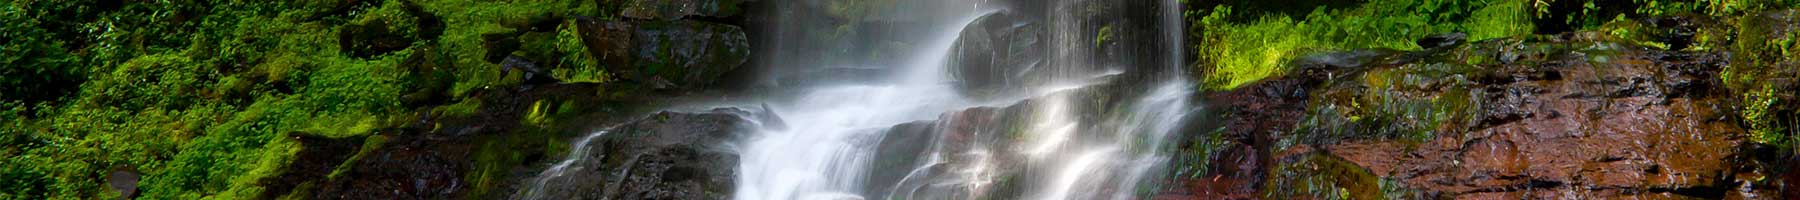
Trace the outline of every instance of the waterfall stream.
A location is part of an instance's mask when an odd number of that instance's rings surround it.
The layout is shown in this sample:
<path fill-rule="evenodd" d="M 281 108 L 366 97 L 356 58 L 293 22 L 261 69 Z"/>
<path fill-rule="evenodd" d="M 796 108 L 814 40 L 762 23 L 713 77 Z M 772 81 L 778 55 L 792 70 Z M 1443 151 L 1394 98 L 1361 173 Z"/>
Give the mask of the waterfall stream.
<path fill-rule="evenodd" d="M 1099 49 L 1090 35 L 1093 21 L 1072 11 L 1097 2 L 1087 1 L 1047 1 L 1048 47 L 1050 72 L 1032 78 L 1043 79 L 990 96 L 972 97 L 958 92 L 950 63 L 959 52 L 956 44 L 982 17 L 1016 8 L 975 3 L 966 6 L 995 8 L 955 14 L 963 17 L 923 27 L 933 33 L 915 51 L 922 51 L 884 79 L 899 81 L 871 83 L 851 82 L 813 86 L 792 102 L 773 103 L 773 110 L 790 125 L 782 129 L 759 130 L 745 148 L 735 198 L 748 200 L 801 199 L 1137 199 L 1147 190 L 1138 188 L 1153 180 L 1168 159 L 1161 144 L 1179 127 L 1190 108 L 1187 98 L 1195 89 L 1177 73 L 1153 76 L 1154 81 L 1119 80 L 1123 73 L 1158 68 L 1177 71 L 1181 69 L 1178 45 L 1165 45 L 1163 66 L 1108 66 L 1093 56 Z M 1166 1 L 1163 6 L 1161 42 L 1180 43 L 1178 2 Z M 908 132 L 895 125 L 927 122 L 930 130 Z M 896 146 L 924 146 L 918 151 L 883 152 Z M 1014 110 L 975 116 L 982 107 Z M 1119 101 L 1096 101 L 1111 95 L 1131 95 Z M 1086 105 L 1095 102 L 1107 102 L 1112 105 Z M 1133 90 L 1138 92 L 1107 91 L 1116 89 Z M 904 137 L 926 137 L 910 140 Z"/>
<path fill-rule="evenodd" d="M 1085 0 L 1030 1 L 1017 6 L 1001 2 L 961 0 L 918 0 L 891 5 L 893 13 L 874 20 L 892 20 L 885 29 L 919 34 L 880 34 L 849 41 L 846 48 L 864 48 L 884 42 L 905 43 L 903 57 L 891 62 L 865 61 L 885 66 L 875 77 L 781 85 L 789 96 L 771 97 L 761 104 L 774 118 L 745 117 L 750 121 L 778 119 L 777 126 L 757 126 L 735 147 L 740 156 L 731 198 L 750 200 L 821 199 L 1142 199 L 1161 182 L 1169 157 L 1165 142 L 1180 129 L 1192 107 L 1188 98 L 1196 90 L 1182 73 L 1181 24 L 1177 1 L 1168 0 L 1147 6 L 1162 8 L 1153 19 L 1131 18 L 1127 1 Z M 871 58 L 837 58 L 843 51 L 827 49 L 810 52 L 780 52 L 772 61 L 771 74 L 790 77 L 819 75 L 798 73 L 832 63 L 817 60 L 855 60 Z M 525 199 L 543 198 L 539 189 L 551 177 L 562 176 L 570 161 L 561 162 L 545 172 L 523 192 Z M 821 29 L 812 24 L 776 22 L 775 34 Z M 791 48 L 804 41 L 777 40 L 773 49 Z M 577 155 L 586 150 L 578 142 Z M 1124 10 L 1103 13 L 1096 9 Z"/>

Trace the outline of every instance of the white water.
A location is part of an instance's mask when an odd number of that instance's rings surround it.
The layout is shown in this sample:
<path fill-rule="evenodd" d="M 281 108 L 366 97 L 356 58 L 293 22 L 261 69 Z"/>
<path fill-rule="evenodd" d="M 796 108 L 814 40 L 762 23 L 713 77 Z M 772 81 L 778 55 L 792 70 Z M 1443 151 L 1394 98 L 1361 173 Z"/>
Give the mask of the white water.
<path fill-rule="evenodd" d="M 1155 180 L 1155 172 L 1169 160 L 1162 150 L 1163 140 L 1176 131 L 1189 108 L 1187 98 L 1194 89 L 1181 75 L 1171 74 L 1164 80 L 1123 106 L 1121 113 L 1083 122 L 1083 116 L 1101 115 L 1105 113 L 1078 113 L 1072 104 L 1083 101 L 1071 91 L 1093 86 L 1095 77 L 1119 74 L 1121 70 L 1090 72 L 1075 70 L 1058 72 L 1054 84 L 1029 87 L 1036 91 L 979 103 L 959 95 L 944 72 L 947 54 L 933 52 L 949 52 L 963 26 L 991 11 L 964 13 L 962 18 L 934 28 L 937 33 L 917 51 L 925 51 L 904 66 L 906 73 L 895 73 L 889 83 L 849 83 L 813 87 L 792 102 L 775 103 L 772 107 L 789 126 L 784 129 L 761 130 L 745 147 L 735 198 L 743 200 L 822 199 L 983 199 L 988 196 L 1003 199 L 1139 199 L 1143 194 L 1138 185 Z M 892 188 L 878 188 L 894 196 L 864 196 L 870 161 L 875 160 L 874 153 L 884 130 L 898 124 L 923 120 L 940 120 L 946 114 L 978 106 L 1005 106 L 1026 99 L 1035 99 L 1023 141 L 1003 141 L 1017 144 L 1000 147 L 988 143 L 972 142 L 965 147 L 946 147 L 941 135 L 932 146 L 930 152 L 902 182 Z M 1093 65 L 1097 63 L 1084 56 L 1095 49 L 1076 48 L 1092 40 L 1075 39 L 1077 17 L 1059 13 L 1050 19 L 1059 28 L 1051 29 L 1054 60 L 1063 65 Z M 1163 24 L 1168 30 L 1162 41 L 1180 44 L 1179 10 L 1174 0 L 1167 0 Z M 1167 52 L 1169 66 L 1115 66 L 1180 69 L 1180 49 L 1172 49 Z M 997 194 L 995 186 L 1010 177 L 1023 190 Z M 1006 155 L 1022 155 L 1027 159 L 1001 163 Z M 921 197 L 908 191 L 934 191 Z"/>
<path fill-rule="evenodd" d="M 790 124 L 786 129 L 762 130 L 750 140 L 742 156 L 739 185 L 734 197 L 747 200 L 812 199 L 858 199 L 864 174 L 864 166 L 870 159 L 875 142 L 866 138 L 879 138 L 880 130 L 899 124 L 913 121 L 933 119 L 943 111 L 969 106 L 970 102 L 956 94 L 949 82 L 943 79 L 942 65 L 947 59 L 943 54 L 922 54 L 901 73 L 896 74 L 899 81 L 888 84 L 848 84 L 816 87 L 805 93 L 795 102 L 772 104 L 771 108 Z M 925 48 L 942 52 L 948 51 L 960 32 L 960 25 L 943 27 L 943 32 Z M 972 14 L 956 24 L 966 24 L 980 16 Z"/>
<path fill-rule="evenodd" d="M 1180 72 L 1182 51 L 1171 47 L 1162 58 L 1167 66 L 1106 66 L 1090 56 L 1099 51 L 1085 35 L 1087 22 L 1069 10 L 1082 0 L 1045 0 L 1054 5 L 1046 22 L 1051 27 L 1048 41 L 1051 64 L 1056 70 L 1043 85 L 1026 86 L 1022 91 L 978 101 L 961 96 L 945 71 L 948 54 L 966 25 L 994 10 L 929 9 L 899 13 L 953 14 L 957 17 L 922 27 L 932 33 L 911 50 L 920 56 L 908 59 L 880 81 L 834 83 L 801 87 L 797 96 L 766 103 L 769 113 L 774 113 L 784 126 L 760 126 L 742 145 L 733 198 L 744 200 L 966 199 L 1142 199 L 1168 160 L 1163 143 L 1177 130 L 1190 109 L 1187 98 L 1194 89 L 1180 73 L 1166 73 L 1147 88 L 1125 88 L 1132 95 L 1110 105 L 1092 105 L 1089 93 L 1119 93 L 1095 88 L 1119 81 L 1114 79 L 1135 69 L 1165 68 L 1164 72 Z M 880 159 L 875 154 L 887 129 L 899 124 L 935 120 L 935 131 L 929 143 L 915 144 L 926 148 L 901 180 L 887 188 L 865 185 L 870 178 L 871 171 L 871 162 Z M 948 132 L 963 131 L 950 126 L 965 119 L 955 113 L 979 107 L 1006 107 L 1030 101 L 1021 113 L 998 113 L 1021 119 L 1021 124 L 974 124 L 1004 132 L 1015 125 L 1018 133 L 960 132 L 960 140 L 949 139 Z M 522 193 L 523 199 L 543 199 L 541 186 L 549 184 L 592 184 L 546 182 L 565 173 L 584 157 L 587 142 L 605 132 L 578 140 L 570 157 L 546 170 Z M 1164 0 L 1163 41 L 1181 47 L 1181 22 L 1176 0 Z M 981 2 L 944 0 L 900 8 L 982 8 Z M 888 196 L 874 196 L 867 191 L 880 191 Z M 804 60 L 817 58 L 774 58 Z M 907 15 L 887 16 L 901 19 Z M 978 138 L 1001 138 L 989 141 Z"/>

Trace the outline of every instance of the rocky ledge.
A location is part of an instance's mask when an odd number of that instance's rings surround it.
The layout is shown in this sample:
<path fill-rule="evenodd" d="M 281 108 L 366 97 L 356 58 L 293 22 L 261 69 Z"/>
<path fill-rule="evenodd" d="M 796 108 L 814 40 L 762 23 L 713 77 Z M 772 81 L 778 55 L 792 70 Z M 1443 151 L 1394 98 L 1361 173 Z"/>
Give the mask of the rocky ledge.
<path fill-rule="evenodd" d="M 1211 134 L 1219 140 L 1182 144 L 1185 152 L 1200 152 L 1175 163 L 1195 170 L 1183 176 L 1158 198 L 1250 199 L 1272 197 L 1307 197 L 1365 199 L 1435 199 L 1566 198 L 1589 199 L 1647 198 L 1656 199 L 1764 199 L 1795 195 L 1789 187 L 1800 184 L 1791 156 L 1750 141 L 1734 105 L 1740 100 L 1717 78 L 1728 63 L 1728 53 L 1699 51 L 1670 51 L 1619 42 L 1597 33 L 1583 32 L 1557 35 L 1506 38 L 1466 43 L 1456 34 L 1422 39 L 1420 51 L 1362 50 L 1318 55 L 1295 60 L 1288 75 L 1205 97 L 1220 123 L 1200 125 L 1213 133 L 1190 136 L 1197 142 Z"/>

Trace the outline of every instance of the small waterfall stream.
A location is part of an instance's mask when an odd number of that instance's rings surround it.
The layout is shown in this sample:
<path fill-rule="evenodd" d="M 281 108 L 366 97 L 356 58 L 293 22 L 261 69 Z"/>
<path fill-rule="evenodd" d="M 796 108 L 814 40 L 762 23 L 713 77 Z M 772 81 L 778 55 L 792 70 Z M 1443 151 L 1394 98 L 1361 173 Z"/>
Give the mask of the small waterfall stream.
<path fill-rule="evenodd" d="M 959 2 L 938 2 L 988 8 L 959 14 L 960 18 L 924 27 L 934 33 L 913 51 L 923 51 L 885 78 L 898 81 L 873 83 L 851 82 L 811 87 L 792 102 L 773 103 L 773 110 L 791 125 L 783 129 L 762 130 L 746 145 L 735 198 L 750 200 L 779 199 L 1137 199 L 1147 190 L 1138 188 L 1155 180 L 1168 159 L 1162 144 L 1180 125 L 1190 109 L 1188 98 L 1194 89 L 1179 73 L 1182 53 L 1175 45 L 1166 45 L 1155 55 L 1163 66 L 1133 66 L 1099 61 L 1102 49 L 1096 38 L 1092 29 L 1099 21 L 1083 15 L 1082 9 L 1121 3 L 1094 1 L 1047 1 L 1043 11 L 1006 10 L 1032 7 Z M 997 95 L 975 96 L 957 92 L 959 81 L 952 62 L 966 50 L 956 45 L 996 12 L 1053 14 L 1020 18 L 1041 18 L 1048 31 L 1043 53 L 1047 55 L 1042 64 L 1029 62 L 1001 68 L 1041 68 L 1046 70 Z M 1130 38 L 1179 44 L 1181 36 L 1178 2 L 1168 0 L 1162 4 L 1159 38 Z M 932 127 L 924 131 L 906 131 L 899 125 L 911 123 Z M 888 151 L 898 146 L 925 147 L 917 151 Z M 1159 75 L 1123 76 L 1144 71 L 1164 72 Z M 1156 80 L 1124 80 L 1120 77 L 1148 77 Z M 1000 26 L 1028 27 L 1032 25 L 1015 23 Z"/>
<path fill-rule="evenodd" d="M 891 23 L 888 28 L 926 35 L 893 34 L 849 42 L 852 49 L 883 41 L 908 41 L 906 57 L 872 79 L 784 85 L 792 96 L 774 97 L 762 105 L 784 125 L 755 127 L 736 149 L 740 156 L 732 198 L 747 200 L 826 199 L 1141 199 L 1154 190 L 1169 159 L 1165 142 L 1183 126 L 1195 89 L 1182 73 L 1180 10 L 1176 1 L 1140 2 L 1098 0 L 1064 0 L 1040 1 L 921 0 L 900 2 L 886 18 L 917 23 Z M 820 68 L 811 66 L 779 66 L 793 63 L 822 64 L 815 56 L 839 54 L 781 52 L 770 73 L 788 76 L 814 76 L 790 68 Z M 1162 9 L 1150 19 L 1125 15 L 1144 15 L 1125 8 L 1132 2 Z M 568 165 L 566 160 L 543 173 L 542 177 L 558 177 Z M 523 191 L 526 199 L 540 198 L 540 180 Z M 775 33 L 819 29 L 805 24 L 786 26 Z M 989 90 L 970 89 L 981 83 L 995 83 Z M 796 41 L 777 41 L 770 44 L 785 47 Z M 1110 29 L 1150 29 L 1119 31 Z M 745 117 L 752 121 L 768 119 Z"/>

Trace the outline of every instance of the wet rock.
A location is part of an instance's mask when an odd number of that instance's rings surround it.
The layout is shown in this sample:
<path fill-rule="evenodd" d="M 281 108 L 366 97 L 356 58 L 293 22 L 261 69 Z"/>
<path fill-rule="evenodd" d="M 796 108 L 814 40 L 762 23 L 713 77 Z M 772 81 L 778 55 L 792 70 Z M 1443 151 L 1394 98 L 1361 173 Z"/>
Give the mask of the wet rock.
<path fill-rule="evenodd" d="M 442 35 L 445 26 L 442 19 L 409 1 L 401 1 L 405 15 L 386 17 L 367 22 L 346 24 L 339 28 L 338 41 L 340 50 L 353 57 L 366 59 L 408 48 L 416 41 L 431 41 Z"/>
<path fill-rule="evenodd" d="M 672 22 L 648 22 L 637 24 L 637 29 L 633 36 L 634 46 L 632 50 L 635 57 L 633 62 L 643 73 L 674 83 L 677 87 L 692 88 L 709 84 L 727 72 L 743 64 L 748 60 L 750 49 L 745 33 L 741 28 L 735 26 L 715 23 L 690 21 L 674 21 Z"/>
<path fill-rule="evenodd" d="M 537 85 L 555 83 L 560 82 L 549 75 L 546 70 L 538 66 L 535 62 L 516 56 L 507 56 L 505 60 L 500 63 L 502 67 L 502 75 L 513 73 L 521 73 L 525 83 L 531 85 Z"/>
<path fill-rule="evenodd" d="M 621 16 L 638 19 L 665 20 L 679 19 L 689 17 L 708 17 L 719 18 L 736 16 L 743 11 L 738 6 L 747 0 L 622 0 L 627 2 Z"/>
<path fill-rule="evenodd" d="M 1340 194 L 1312 187 L 1324 182 L 1346 190 L 1366 190 L 1343 187 L 1364 178 L 1310 181 L 1308 177 L 1361 168 L 1384 181 L 1393 181 L 1397 190 L 1382 189 L 1385 194 L 1429 198 L 1633 198 L 1646 197 L 1721 198 L 1734 188 L 1769 188 L 1771 183 L 1742 183 L 1733 177 L 1768 173 L 1747 171 L 1740 147 L 1747 145 L 1745 129 L 1734 119 L 1733 100 L 1717 77 L 1728 62 L 1722 53 L 1671 51 L 1613 43 L 1602 39 L 1571 37 L 1582 42 L 1503 39 L 1460 45 L 1428 47 L 1442 49 L 1417 52 L 1350 52 L 1328 57 L 1357 59 L 1298 59 L 1289 75 L 1207 97 L 1225 121 L 1218 128 L 1227 145 L 1211 164 L 1204 180 L 1180 180 L 1188 189 L 1171 193 L 1187 194 L 1220 193 L 1217 197 L 1252 197 L 1269 192 L 1328 198 Z M 1318 151 L 1356 167 L 1292 168 L 1293 161 L 1273 161 Z M 1514 56 L 1512 62 L 1469 61 Z M 1242 185 L 1264 185 L 1254 190 Z"/>
<path fill-rule="evenodd" d="M 936 128 L 932 122 L 914 122 L 894 126 L 886 130 L 882 130 L 882 137 L 875 149 L 874 160 L 869 164 L 868 177 L 865 181 L 865 190 L 863 194 L 874 197 L 886 196 L 909 175 L 913 174 L 915 167 L 925 163 L 920 163 L 921 155 L 926 155 L 926 151 L 931 145 L 927 145 L 934 141 Z"/>
<path fill-rule="evenodd" d="M 415 40 L 392 29 L 386 21 L 377 21 L 367 24 L 348 24 L 339 29 L 339 47 L 350 56 L 358 58 L 369 58 L 404 49 L 412 45 Z"/>
<path fill-rule="evenodd" d="M 317 189 L 311 193 L 311 199 L 439 199 L 454 198 L 462 195 L 471 184 L 464 181 L 463 176 L 469 172 L 470 154 L 473 148 L 467 138 L 446 138 L 404 134 L 394 136 L 380 148 L 365 153 L 363 157 L 354 161 L 350 165 L 354 167 L 344 171 L 335 179 L 324 179 L 316 184 Z M 306 164 L 311 162 L 295 162 L 300 166 L 329 164 L 329 162 Z M 314 180 L 321 180 L 320 176 L 307 176 L 298 178 Z"/>
<path fill-rule="evenodd" d="M 1416 44 L 1422 48 L 1428 49 L 1442 47 L 1451 46 L 1463 43 L 1467 40 L 1467 34 L 1458 32 L 1460 33 L 1452 33 L 1429 36 L 1418 40 Z"/>
<path fill-rule="evenodd" d="M 987 96 L 1004 91 L 1027 86 L 1034 79 L 1042 79 L 1054 70 L 1048 69 L 1046 59 L 1048 43 L 1045 27 L 1034 22 L 1028 18 L 1003 11 L 983 16 L 967 26 L 954 44 L 950 53 L 948 67 L 952 78 L 963 93 L 975 96 Z"/>
<path fill-rule="evenodd" d="M 631 70 L 631 52 L 634 42 L 632 33 L 635 28 L 633 24 L 627 22 L 603 20 L 590 17 L 577 17 L 576 26 L 583 44 L 591 55 L 600 61 L 602 66 L 606 66 L 609 72 L 618 73 L 627 77 L 638 77 L 643 75 L 636 74 L 636 70 Z"/>
<path fill-rule="evenodd" d="M 606 130 L 604 134 L 586 144 L 588 148 L 583 157 L 555 175 L 541 179 L 542 188 L 523 195 L 545 199 L 727 199 L 734 188 L 738 158 L 728 144 L 753 125 L 741 116 L 748 112 L 728 108 L 696 113 L 663 112 Z"/>
<path fill-rule="evenodd" d="M 666 21 L 628 22 L 608 21 L 591 18 L 578 18 L 577 22 L 584 43 L 595 57 L 608 67 L 608 72 L 618 73 L 631 80 L 656 84 L 666 83 L 668 87 L 683 88 L 694 88 L 706 85 L 748 61 L 750 49 L 744 30 L 735 26 L 708 22 L 688 21 Z"/>
<path fill-rule="evenodd" d="M 528 123 L 527 117 L 544 114 L 531 111 L 540 104 L 556 105 L 560 102 L 608 102 L 604 98 L 591 94 L 598 89 L 597 84 L 546 84 L 529 86 L 533 89 L 499 88 L 471 90 L 467 101 L 479 101 L 480 105 L 473 114 L 460 115 L 431 112 L 420 114 L 417 120 L 400 127 L 381 129 L 365 139 L 330 139 L 300 136 L 301 149 L 294 161 L 282 175 L 260 181 L 269 186 L 262 196 L 271 198 L 288 197 L 307 199 L 498 199 L 510 194 L 524 180 L 534 175 L 532 165 L 543 163 L 546 152 L 554 151 L 546 138 L 558 138 L 591 131 L 591 124 L 611 124 L 631 115 L 597 110 L 601 105 L 566 105 L 556 108 L 573 113 L 596 113 L 567 118 L 569 125 L 548 125 Z"/>
<path fill-rule="evenodd" d="M 135 198 L 138 192 L 138 185 L 142 175 L 141 173 L 131 169 L 115 169 L 107 177 L 107 185 L 111 189 L 120 193 L 120 199 L 130 199 Z"/>
<path fill-rule="evenodd" d="M 826 67 L 814 69 L 802 69 L 794 75 L 777 77 L 777 84 L 784 85 L 812 85 L 824 83 L 854 82 L 869 83 L 877 83 L 891 81 L 886 79 L 886 75 L 893 73 L 903 73 L 893 68 L 883 67 Z"/>
<path fill-rule="evenodd" d="M 1695 37 L 1699 30 L 1697 19 L 1686 16 L 1666 16 L 1652 18 L 1645 20 L 1657 30 L 1651 33 L 1654 41 L 1661 42 L 1668 45 L 1668 49 L 1677 50 L 1685 49 L 1694 43 Z"/>
<path fill-rule="evenodd" d="M 328 138 L 305 133 L 290 133 L 288 137 L 300 143 L 301 149 L 295 156 L 293 163 L 279 175 L 274 178 L 262 180 L 265 187 L 264 199 L 270 199 L 284 197 L 306 185 L 315 185 L 333 172 L 340 165 L 358 152 L 363 143 L 364 137 L 338 138 Z"/>
<path fill-rule="evenodd" d="M 493 63 L 497 64 L 504 61 L 523 45 L 518 39 L 519 33 L 490 33 L 482 35 L 482 45 L 486 50 L 483 59 L 489 63 Z"/>

